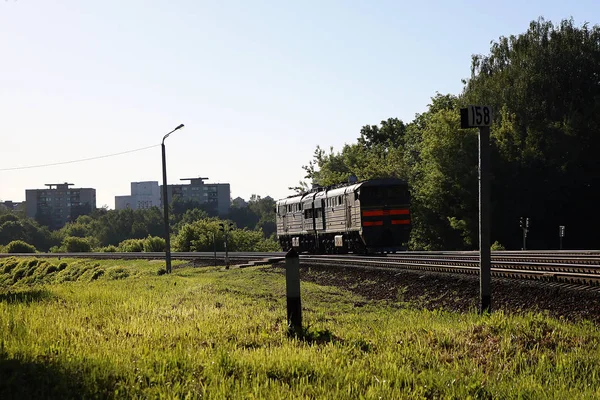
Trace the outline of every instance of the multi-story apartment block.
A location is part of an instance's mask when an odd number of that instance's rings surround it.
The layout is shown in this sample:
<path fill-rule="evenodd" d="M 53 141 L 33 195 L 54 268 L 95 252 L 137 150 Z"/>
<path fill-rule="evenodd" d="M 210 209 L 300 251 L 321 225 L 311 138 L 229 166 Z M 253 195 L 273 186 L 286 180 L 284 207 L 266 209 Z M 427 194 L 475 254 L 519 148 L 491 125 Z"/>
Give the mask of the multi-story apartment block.
<path fill-rule="evenodd" d="M 17 211 L 22 210 L 25 204 L 25 202 L 15 202 L 8 200 L 6 201 L 0 202 L 0 208 L 3 208 L 10 211 Z"/>
<path fill-rule="evenodd" d="M 200 204 L 204 204 L 213 209 L 221 216 L 226 216 L 229 212 L 231 199 L 230 198 L 230 185 L 227 183 L 203 183 L 209 178 L 197 178 L 185 178 L 179 180 L 191 182 L 189 184 L 171 185 L 167 185 L 167 195 L 170 203 L 176 198 L 182 201 L 193 201 Z M 161 200 L 163 190 L 161 184 Z"/>
<path fill-rule="evenodd" d="M 30 189 L 26 190 L 26 214 L 28 217 L 35 218 L 39 223 L 47 226 L 51 229 L 59 229 L 68 222 L 75 221 L 78 216 L 88 214 L 96 209 L 96 190 L 92 188 L 69 188 L 74 184 L 68 183 L 61 184 L 46 184 L 47 189 Z"/>
<path fill-rule="evenodd" d="M 160 189 L 157 181 L 145 181 L 143 182 L 131 182 L 131 195 L 115 196 L 115 209 L 120 210 L 130 208 L 135 210 L 138 209 L 147 209 L 153 207 L 161 207 L 161 200 Z"/>

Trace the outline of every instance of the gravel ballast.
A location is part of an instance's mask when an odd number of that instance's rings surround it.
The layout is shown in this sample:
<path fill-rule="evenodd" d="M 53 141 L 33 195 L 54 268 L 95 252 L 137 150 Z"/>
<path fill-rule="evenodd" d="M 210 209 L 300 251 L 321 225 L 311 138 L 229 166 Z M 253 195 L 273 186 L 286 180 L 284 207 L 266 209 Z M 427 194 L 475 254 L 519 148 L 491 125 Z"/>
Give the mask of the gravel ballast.
<path fill-rule="evenodd" d="M 456 312 L 466 312 L 478 309 L 479 299 L 479 277 L 475 275 L 466 275 L 404 270 L 396 271 L 366 270 L 361 268 L 312 266 L 306 263 L 301 266 L 301 280 L 317 283 L 321 285 L 340 287 L 362 296 L 367 300 L 383 300 L 407 303 L 413 306 L 428 309 L 439 309 Z M 555 317 L 576 321 L 586 319 L 600 324 L 600 290 L 583 290 L 572 285 L 561 285 L 538 281 L 497 278 L 492 278 L 491 288 L 492 294 L 492 309 L 496 311 L 501 310 L 508 313 L 546 312 Z M 276 264 L 271 268 L 284 272 L 283 263 Z"/>

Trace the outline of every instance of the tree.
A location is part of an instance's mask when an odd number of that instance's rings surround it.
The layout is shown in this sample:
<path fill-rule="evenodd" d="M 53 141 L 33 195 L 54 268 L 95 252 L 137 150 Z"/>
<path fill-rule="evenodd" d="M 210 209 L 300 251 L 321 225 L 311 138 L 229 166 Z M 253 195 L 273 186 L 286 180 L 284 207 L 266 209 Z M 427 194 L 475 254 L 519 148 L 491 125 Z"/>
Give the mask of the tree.
<path fill-rule="evenodd" d="M 218 251 L 225 251 L 224 243 L 225 237 L 223 232 L 219 230 L 219 224 L 224 222 L 229 224 L 229 221 L 223 221 L 217 218 L 208 218 L 184 225 L 178 232 L 173 241 L 173 247 L 174 251 L 212 251 L 215 246 Z M 245 229 L 233 229 L 228 232 L 228 251 L 280 251 L 279 245 L 273 238 L 265 238 L 262 231 L 258 230 L 251 230 Z"/>
<path fill-rule="evenodd" d="M 195 221 L 207 218 L 209 218 L 209 216 L 207 212 L 201 209 L 197 208 L 192 208 L 194 209 L 189 209 L 185 211 L 180 220 L 178 223 L 179 225 L 183 225 L 195 222 Z M 177 227 L 175 230 L 178 231 Z"/>
<path fill-rule="evenodd" d="M 426 112 L 418 116 L 408 128 L 406 136 L 408 149 L 405 154 L 405 162 L 410 167 L 411 207 L 411 218 L 412 226 L 410 247 L 414 249 L 436 250 L 445 249 L 470 249 L 476 247 L 478 222 L 477 205 L 478 192 L 477 185 L 477 136 L 474 130 L 460 130 L 459 112 L 459 100 L 456 96 L 436 94 Z"/>
<path fill-rule="evenodd" d="M 0 245 L 4 245 L 14 240 L 21 240 L 32 244 L 38 249 L 44 251 L 54 244 L 51 234 L 47 227 L 42 227 L 33 220 L 26 217 L 19 217 L 13 214 L 7 214 L 5 215 L 0 215 Z"/>
<path fill-rule="evenodd" d="M 246 205 L 232 203 L 230 210 L 229 217 L 238 227 L 261 230 L 265 238 L 269 237 L 276 231 L 275 216 L 275 200 L 269 196 L 263 198 L 259 195 L 253 194 Z"/>
<path fill-rule="evenodd" d="M 492 212 L 492 235 L 510 248 L 520 248 L 517 223 L 519 216 L 529 216 L 535 224 L 535 229 L 531 229 L 529 240 L 531 248 L 549 248 L 558 246 L 556 227 L 568 223 L 571 228 L 570 241 L 584 248 L 597 247 L 600 242 L 590 228 L 600 223 L 600 217 L 595 209 L 600 189 L 595 183 L 600 181 L 600 159 L 596 156 L 600 150 L 600 33 L 600 27 L 576 26 L 572 20 L 564 20 L 556 25 L 542 18 L 532 22 L 525 33 L 501 38 L 491 46 L 490 54 L 473 56 L 471 78 L 465 82 L 464 99 L 471 103 L 485 103 L 494 107 L 496 120 L 492 130 L 493 169 L 492 194 L 494 200 Z"/>
<path fill-rule="evenodd" d="M 382 178 L 394 178 L 407 179 L 408 173 L 404 160 L 404 149 L 407 126 L 400 120 L 396 118 L 390 118 L 381 122 L 381 127 L 374 125 L 367 125 L 363 126 L 356 144 L 345 145 L 341 152 L 335 153 L 331 146 L 328 153 L 319 146 L 315 149 L 312 160 L 306 165 L 302 167 L 306 173 L 305 179 L 309 179 L 314 186 L 327 186 L 347 182 L 352 175 L 359 180 Z M 301 182 L 299 187 L 291 188 L 301 192 L 308 190 L 308 184 Z"/>
<path fill-rule="evenodd" d="M 361 129 L 358 144 L 365 147 L 370 148 L 374 146 L 382 145 L 386 147 L 402 147 L 404 143 L 404 138 L 406 131 L 406 125 L 400 120 L 396 118 L 390 118 L 385 121 L 381 121 L 381 127 L 374 125 L 366 125 Z"/>

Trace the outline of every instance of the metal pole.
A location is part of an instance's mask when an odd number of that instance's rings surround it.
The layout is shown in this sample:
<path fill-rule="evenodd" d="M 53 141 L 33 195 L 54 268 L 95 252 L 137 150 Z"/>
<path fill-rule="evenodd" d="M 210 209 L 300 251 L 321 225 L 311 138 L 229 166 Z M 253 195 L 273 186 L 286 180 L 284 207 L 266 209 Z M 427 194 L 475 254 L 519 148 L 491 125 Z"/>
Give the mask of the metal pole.
<path fill-rule="evenodd" d="M 216 235 L 214 231 L 213 233 L 213 241 L 214 259 L 214 265 L 216 268 L 217 264 L 217 260 L 216 243 Z"/>
<path fill-rule="evenodd" d="M 479 206 L 480 210 L 479 221 L 480 266 L 480 313 L 491 312 L 491 292 L 490 288 L 491 274 L 490 224 L 490 186 L 489 182 L 490 164 L 490 127 L 479 127 Z"/>
<path fill-rule="evenodd" d="M 562 250 L 562 236 L 560 236 L 559 239 L 559 249 Z"/>
<path fill-rule="evenodd" d="M 169 205 L 167 195 L 167 186 L 166 163 L 166 153 L 165 149 L 164 138 L 161 145 L 162 147 L 162 159 L 163 181 L 163 202 L 164 214 L 165 236 L 165 240 L 166 246 L 165 251 L 166 269 L 167 273 L 171 273 L 171 263 L 170 240 L 170 235 L 169 222 L 168 209 Z"/>
<path fill-rule="evenodd" d="M 526 250 L 526 234 L 527 228 L 525 227 L 523 227 L 523 245 L 522 249 L 525 250 Z"/>
<path fill-rule="evenodd" d="M 290 332 L 297 335 L 302 333 L 302 316 L 301 299 L 300 284 L 299 261 L 299 255 L 293 248 L 285 255 L 286 263 L 286 285 L 287 307 L 287 312 L 288 328 Z"/>
<path fill-rule="evenodd" d="M 161 143 L 162 151 L 162 158 L 163 180 L 163 200 L 164 214 L 165 236 L 165 250 L 166 272 L 171 274 L 171 262 L 170 239 L 170 233 L 168 211 L 169 204 L 168 200 L 167 191 L 166 159 L 165 139 L 169 137 L 172 133 L 184 127 L 184 124 L 180 124 L 174 129 L 165 135 L 164 136 Z"/>
<path fill-rule="evenodd" d="M 228 227 L 225 227 L 225 235 L 224 239 L 225 253 L 225 257 L 226 269 L 229 269 L 229 265 L 228 250 L 227 242 L 228 240 Z"/>

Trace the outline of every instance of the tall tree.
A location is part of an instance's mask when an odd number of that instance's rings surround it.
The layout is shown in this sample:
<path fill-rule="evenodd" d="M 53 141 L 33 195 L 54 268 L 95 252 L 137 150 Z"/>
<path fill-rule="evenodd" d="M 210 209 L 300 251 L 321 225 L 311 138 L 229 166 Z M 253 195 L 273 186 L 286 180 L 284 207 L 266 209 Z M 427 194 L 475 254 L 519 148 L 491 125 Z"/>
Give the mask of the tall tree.
<path fill-rule="evenodd" d="M 406 127 L 403 122 L 395 118 L 391 118 L 386 121 L 382 121 L 381 126 L 371 125 L 364 126 L 361 130 L 357 143 L 344 146 L 341 152 L 335 152 L 331 146 L 328 153 L 319 146 L 315 149 L 312 160 L 303 168 L 306 173 L 305 178 L 311 181 L 312 185 L 327 186 L 347 182 L 350 176 L 355 176 L 359 180 L 391 177 L 395 178 L 406 179 L 408 175 L 408 171 L 404 162 L 404 146 Z"/>
<path fill-rule="evenodd" d="M 410 124 L 407 130 L 405 160 L 410 169 L 410 177 L 409 182 L 412 194 L 411 209 L 412 218 L 411 248 L 431 250 L 448 249 L 473 249 L 477 244 L 477 138 L 475 131 L 460 129 L 459 116 L 459 99 L 455 96 L 438 94 L 433 98 L 427 112 L 417 116 L 414 122 Z"/>
<path fill-rule="evenodd" d="M 404 136 L 406 132 L 406 125 L 400 120 L 396 118 L 390 118 L 387 120 L 381 121 L 381 126 L 373 125 L 366 125 L 361 129 L 358 144 L 369 148 L 373 146 L 382 145 L 389 147 L 396 147 L 403 146 L 404 142 Z"/>
<path fill-rule="evenodd" d="M 595 209 L 600 197 L 600 160 L 597 155 L 600 149 L 600 27 L 576 26 L 572 20 L 563 20 L 557 26 L 541 18 L 531 23 L 527 32 L 516 36 L 502 37 L 492 45 L 489 54 L 474 56 L 472 63 L 472 76 L 465 84 L 464 95 L 467 102 L 490 104 L 496 111 L 496 125 L 492 130 L 494 179 L 492 183 L 493 209 L 493 234 L 510 247 L 518 248 L 520 244 L 518 217 L 525 216 L 531 217 L 530 246 L 534 248 L 555 248 L 558 244 L 558 225 L 569 226 L 566 243 L 586 248 L 597 247 L 600 243 L 592 228 L 600 222 L 600 217 Z"/>

